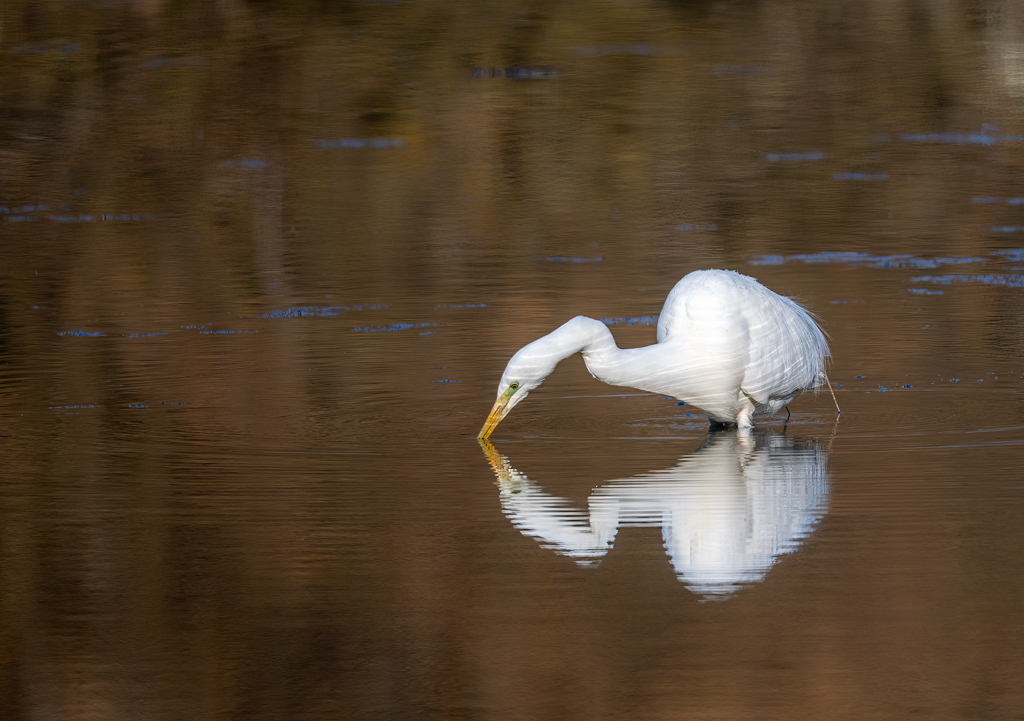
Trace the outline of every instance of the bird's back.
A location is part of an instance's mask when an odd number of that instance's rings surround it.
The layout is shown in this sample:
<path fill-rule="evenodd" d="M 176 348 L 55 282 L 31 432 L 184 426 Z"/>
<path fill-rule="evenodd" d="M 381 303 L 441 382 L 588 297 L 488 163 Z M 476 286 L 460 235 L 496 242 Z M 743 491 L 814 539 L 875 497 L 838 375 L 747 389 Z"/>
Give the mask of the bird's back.
<path fill-rule="evenodd" d="M 658 342 L 680 347 L 680 352 L 703 359 L 708 365 L 708 372 L 717 374 L 723 383 L 738 383 L 743 393 L 753 399 L 758 406 L 770 405 L 771 399 L 787 399 L 793 392 L 818 385 L 828 353 L 826 340 L 811 315 L 793 300 L 776 294 L 752 278 L 728 270 L 706 270 L 692 272 L 679 281 L 668 296 L 658 321 Z"/>

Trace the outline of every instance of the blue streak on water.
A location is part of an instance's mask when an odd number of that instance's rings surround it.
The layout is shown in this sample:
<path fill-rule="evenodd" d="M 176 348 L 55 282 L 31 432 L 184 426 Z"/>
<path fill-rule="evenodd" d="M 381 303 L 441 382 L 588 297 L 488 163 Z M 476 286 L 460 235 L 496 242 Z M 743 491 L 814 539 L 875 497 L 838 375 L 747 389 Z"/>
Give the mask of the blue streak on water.
<path fill-rule="evenodd" d="M 49 215 L 45 217 L 51 221 L 60 223 L 83 222 L 95 222 L 95 216 L 88 214 L 79 214 L 77 215 Z"/>
<path fill-rule="evenodd" d="M 479 308 L 483 308 L 487 307 L 485 303 L 467 304 L 454 304 L 442 303 L 436 305 L 434 309 L 464 309 L 468 308 L 472 309 Z"/>
<path fill-rule="evenodd" d="M 148 70 L 154 70 L 172 68 L 190 68 L 205 67 L 207 64 L 207 59 L 202 56 L 152 56 L 143 60 L 141 67 Z"/>
<path fill-rule="evenodd" d="M 165 336 L 168 334 L 165 332 L 152 332 L 148 333 L 132 333 L 122 334 L 122 337 L 129 338 L 141 338 L 156 337 Z"/>
<path fill-rule="evenodd" d="M 970 201 L 975 204 L 983 204 L 1004 203 L 1015 206 L 1024 205 L 1024 197 L 1009 197 L 1005 198 L 998 196 L 973 196 Z"/>
<path fill-rule="evenodd" d="M 58 336 L 90 337 L 104 337 L 108 334 L 102 332 L 96 331 L 91 332 L 82 330 L 63 331 L 59 332 Z"/>
<path fill-rule="evenodd" d="M 649 316 L 644 316 L 620 318 L 600 318 L 599 320 L 607 325 L 625 325 L 629 326 L 636 325 L 656 325 L 658 320 L 657 316 Z"/>
<path fill-rule="evenodd" d="M 237 334 L 258 333 L 260 330 L 252 329 L 242 329 L 240 330 L 200 330 L 199 333 L 202 334 L 218 335 Z"/>
<path fill-rule="evenodd" d="M 859 267 L 928 269 L 948 265 L 985 262 L 984 258 L 967 257 L 959 258 L 922 258 L 908 254 L 878 255 L 855 251 L 839 251 L 833 252 L 826 251 L 810 254 L 798 254 L 786 256 L 772 254 L 755 256 L 749 261 L 753 265 L 780 265 L 788 262 L 819 263 L 844 263 Z"/>
<path fill-rule="evenodd" d="M 650 55 L 654 54 L 654 46 L 645 44 L 624 44 L 613 45 L 579 45 L 571 49 L 577 54 L 592 57 L 596 55 Z"/>
<path fill-rule="evenodd" d="M 388 304 L 358 304 L 350 306 L 341 305 L 329 306 L 296 306 L 281 310 L 275 310 L 252 317 L 265 319 L 299 317 L 324 317 L 335 316 L 344 311 L 378 310 L 388 308 Z"/>
<path fill-rule="evenodd" d="M 420 323 L 396 323 L 386 326 L 366 326 L 353 328 L 351 332 L 361 332 L 365 333 L 378 332 L 394 332 L 411 329 L 437 326 L 438 324 L 434 322 L 424 322 Z"/>
<path fill-rule="evenodd" d="M 952 274 L 937 276 L 921 276 L 913 278 L 913 282 L 930 282 L 938 284 L 949 285 L 956 283 L 980 283 L 999 286 L 1024 288 L 1024 274 L 995 274 L 969 275 Z"/>
<path fill-rule="evenodd" d="M 1009 233 L 1020 232 L 1024 231 L 1024 226 L 993 226 L 990 228 L 990 232 L 995 233 Z"/>
<path fill-rule="evenodd" d="M 4 206 L 0 206 L 0 214 L 17 213 L 27 213 L 48 211 L 50 209 L 48 205 L 42 204 L 30 204 L 19 207 L 11 208 Z"/>
<path fill-rule="evenodd" d="M 991 146 L 1001 143 L 1015 143 L 1024 142 L 1024 134 L 1003 134 L 988 132 L 992 129 L 986 129 L 981 132 L 966 133 L 952 132 L 926 133 L 907 133 L 900 136 L 900 141 L 914 143 L 932 143 Z"/>
<path fill-rule="evenodd" d="M 17 222 L 32 221 L 43 219 L 53 222 L 65 224 L 70 223 L 95 222 L 138 222 L 154 220 L 157 216 L 147 213 L 134 213 L 130 214 L 122 213 L 108 213 L 94 214 L 82 213 L 76 214 L 72 213 L 50 214 L 41 216 L 37 215 L 26 215 L 22 212 L 17 214 L 5 214 L 7 222 Z M 46 212 L 29 210 L 27 212 Z M 44 209 L 47 206 L 38 206 Z M 8 211 L 14 213 L 18 211 Z"/>
<path fill-rule="evenodd" d="M 676 225 L 673 229 L 683 231 L 713 231 L 717 230 L 717 225 L 713 223 L 695 224 L 686 223 L 684 224 Z"/>
<path fill-rule="evenodd" d="M 77 410 L 102 408 L 103 406 L 99 404 L 70 404 L 64 405 L 47 406 L 49 410 Z M 154 403 L 128 403 L 123 406 L 132 409 L 145 409 L 153 407 Z M 155 405 L 166 406 L 184 406 L 189 405 L 185 402 L 176 402 L 162 401 Z"/>
<path fill-rule="evenodd" d="M 592 57 L 600 55 L 651 55 L 656 53 L 654 46 L 647 44 L 612 44 L 610 45 L 600 45 L 578 46 L 572 49 L 578 55 Z"/>
<path fill-rule="evenodd" d="M 475 67 L 470 70 L 470 76 L 475 79 L 488 78 L 503 78 L 515 80 L 536 80 L 561 77 L 562 71 L 557 68 L 549 66 L 511 66 L 509 67 Z"/>
<path fill-rule="evenodd" d="M 259 159 L 242 157 L 244 158 L 232 159 L 223 161 L 219 164 L 223 167 L 249 169 L 265 169 L 268 165 L 266 161 Z"/>
<path fill-rule="evenodd" d="M 433 382 L 444 383 L 459 383 L 462 381 L 459 379 L 437 379 Z"/>
<path fill-rule="evenodd" d="M 936 295 L 943 294 L 945 291 L 938 290 L 919 288 L 909 288 L 909 292 L 918 294 L 929 295 Z"/>
<path fill-rule="evenodd" d="M 802 153 L 796 152 L 791 153 L 765 153 L 765 159 L 769 162 L 790 162 L 813 161 L 821 160 L 827 157 L 825 153 L 821 152 L 806 152 Z"/>
<path fill-rule="evenodd" d="M 320 149 L 345 148 L 361 149 L 366 148 L 377 149 L 392 148 L 403 148 L 406 142 L 400 138 L 339 138 L 337 139 L 324 139 L 315 141 L 315 145 Z"/>
<path fill-rule="evenodd" d="M 876 173 L 852 172 L 834 172 L 832 180 L 877 181 L 890 179 L 888 173 Z"/>
<path fill-rule="evenodd" d="M 919 143 L 924 142 L 954 144 L 994 145 L 997 139 L 993 136 L 977 133 L 960 133 L 946 132 L 944 133 L 909 133 L 901 135 L 900 139 L 904 142 Z"/>
<path fill-rule="evenodd" d="M 270 311 L 254 317 L 267 319 L 274 318 L 303 317 L 320 317 L 335 316 L 339 314 L 340 310 L 339 306 L 331 307 L 303 306 L 305 307 L 295 307 L 279 310 Z"/>
<path fill-rule="evenodd" d="M 544 257 L 539 256 L 534 259 L 538 261 L 553 262 L 576 263 L 590 263 L 603 261 L 603 256 L 589 257 L 552 256 Z"/>

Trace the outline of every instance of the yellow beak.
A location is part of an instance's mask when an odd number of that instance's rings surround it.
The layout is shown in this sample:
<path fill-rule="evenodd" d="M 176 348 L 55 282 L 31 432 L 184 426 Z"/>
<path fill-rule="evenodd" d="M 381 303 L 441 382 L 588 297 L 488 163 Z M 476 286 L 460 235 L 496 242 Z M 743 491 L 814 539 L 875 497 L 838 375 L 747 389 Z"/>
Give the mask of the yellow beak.
<path fill-rule="evenodd" d="M 515 391 L 513 388 L 508 388 L 495 402 L 486 420 L 477 437 L 479 439 L 487 439 L 505 416 L 510 409 L 509 402 Z"/>

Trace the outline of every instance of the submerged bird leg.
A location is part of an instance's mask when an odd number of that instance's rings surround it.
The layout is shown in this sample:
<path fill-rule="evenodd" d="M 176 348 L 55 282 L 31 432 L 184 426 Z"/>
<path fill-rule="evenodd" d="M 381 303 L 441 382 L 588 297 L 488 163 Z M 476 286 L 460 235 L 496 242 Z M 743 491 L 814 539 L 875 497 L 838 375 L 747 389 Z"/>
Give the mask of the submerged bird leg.
<path fill-rule="evenodd" d="M 753 417 L 755 410 L 755 405 L 753 399 L 744 392 L 748 399 L 749 403 L 738 411 L 736 418 L 736 427 L 742 432 L 748 432 L 753 426 Z"/>
<path fill-rule="evenodd" d="M 744 389 L 740 387 L 740 392 L 746 401 L 738 410 L 736 414 L 736 426 L 741 430 L 748 430 L 754 427 L 753 421 L 754 415 L 757 409 L 757 401 Z"/>
<path fill-rule="evenodd" d="M 841 414 L 842 412 L 838 405 L 834 391 L 831 383 L 828 378 L 826 374 L 822 373 L 822 376 L 825 378 L 826 384 L 829 389 L 837 410 L 837 414 Z"/>

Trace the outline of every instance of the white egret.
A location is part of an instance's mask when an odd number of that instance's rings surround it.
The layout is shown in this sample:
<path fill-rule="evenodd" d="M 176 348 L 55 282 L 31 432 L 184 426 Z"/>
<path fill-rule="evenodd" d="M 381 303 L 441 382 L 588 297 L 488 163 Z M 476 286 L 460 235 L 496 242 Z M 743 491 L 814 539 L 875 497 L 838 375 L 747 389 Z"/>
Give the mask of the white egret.
<path fill-rule="evenodd" d="M 576 316 L 552 332 L 524 346 L 510 360 L 502 376 L 495 403 L 477 437 L 488 438 L 502 419 L 552 372 L 558 362 L 580 351 L 591 375 L 607 383 L 672 396 L 705 412 L 713 425 L 734 425 L 749 430 L 755 417 L 772 416 L 789 403 L 795 393 L 825 383 L 824 364 L 829 355 L 826 339 L 813 317 L 794 300 L 776 294 L 752 278 L 733 271 L 712 269 L 692 272 L 680 280 L 668 295 L 658 321 L 656 344 L 632 349 L 619 349 L 606 324 L 584 316 Z"/>

